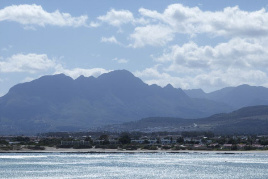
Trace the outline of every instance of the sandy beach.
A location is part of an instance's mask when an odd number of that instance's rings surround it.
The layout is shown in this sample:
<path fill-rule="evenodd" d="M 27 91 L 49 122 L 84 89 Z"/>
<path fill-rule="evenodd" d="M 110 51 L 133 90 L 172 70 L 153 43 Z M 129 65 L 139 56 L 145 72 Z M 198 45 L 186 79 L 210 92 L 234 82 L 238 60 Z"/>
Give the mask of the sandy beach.
<path fill-rule="evenodd" d="M 18 150 L 0 150 L 0 153 L 204 153 L 213 154 L 217 153 L 222 154 L 252 154 L 256 153 L 260 154 L 268 154 L 268 150 L 259 150 L 239 151 L 232 151 L 228 150 L 224 151 L 222 150 L 218 151 L 214 150 L 210 151 L 206 150 L 170 150 L 172 149 L 166 150 L 160 150 L 162 149 L 154 150 L 145 150 L 139 149 L 135 150 L 115 149 L 103 149 L 99 148 L 83 149 L 64 148 L 46 147 L 45 146 L 45 150 L 37 150 L 25 149 L 25 148 Z"/>

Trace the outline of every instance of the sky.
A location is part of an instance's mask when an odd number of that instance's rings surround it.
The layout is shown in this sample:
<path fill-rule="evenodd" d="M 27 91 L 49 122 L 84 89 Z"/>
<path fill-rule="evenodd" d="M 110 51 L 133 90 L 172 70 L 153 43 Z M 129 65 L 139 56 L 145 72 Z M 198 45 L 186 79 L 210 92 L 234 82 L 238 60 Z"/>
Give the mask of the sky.
<path fill-rule="evenodd" d="M 206 93 L 230 86 L 237 86 L 243 84 L 268 87 L 268 0 L 224 0 L 220 1 L 210 0 L 139 0 L 135 1 L 123 0 L 100 0 L 96 1 L 80 0 L 59 0 L 55 1 L 49 0 L 0 0 L 0 96 L 5 95 L 12 86 L 33 80 L 45 75 L 51 75 L 63 73 L 75 79 L 81 75 L 95 77 L 113 70 L 125 69 L 131 72 L 148 84 L 156 84 L 162 86 L 170 84 L 177 88 L 188 89 L 202 88 Z"/>

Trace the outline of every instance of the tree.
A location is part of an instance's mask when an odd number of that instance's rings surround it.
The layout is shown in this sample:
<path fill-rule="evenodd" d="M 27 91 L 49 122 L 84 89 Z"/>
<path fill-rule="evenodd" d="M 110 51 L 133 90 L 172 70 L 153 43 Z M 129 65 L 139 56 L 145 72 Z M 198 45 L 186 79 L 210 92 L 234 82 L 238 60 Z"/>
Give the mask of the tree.
<path fill-rule="evenodd" d="M 122 144 L 130 144 L 131 143 L 131 139 L 129 134 L 127 133 L 122 133 L 119 139 L 119 142 Z"/>
<path fill-rule="evenodd" d="M 109 140 L 109 136 L 105 134 L 101 135 L 99 138 L 99 139 L 104 141 L 102 143 L 103 145 L 110 144 Z"/>
<path fill-rule="evenodd" d="M 93 144 L 93 141 L 91 137 L 87 137 L 86 136 L 85 141 L 87 141 L 91 144 Z"/>
<path fill-rule="evenodd" d="M 156 143 L 159 144 L 161 143 L 161 141 L 159 137 L 158 136 L 157 141 Z"/>
<path fill-rule="evenodd" d="M 30 140 L 30 138 L 28 137 L 18 136 L 12 139 L 15 141 L 24 142 L 29 142 Z"/>
<path fill-rule="evenodd" d="M 147 139 L 143 141 L 143 144 L 150 144 L 150 143 Z"/>
<path fill-rule="evenodd" d="M 181 143 L 179 144 L 184 143 L 184 141 L 183 137 L 179 137 L 177 140 L 177 143 Z"/>
<path fill-rule="evenodd" d="M 8 145 L 9 143 L 7 141 L 0 139 L 0 144 Z"/>

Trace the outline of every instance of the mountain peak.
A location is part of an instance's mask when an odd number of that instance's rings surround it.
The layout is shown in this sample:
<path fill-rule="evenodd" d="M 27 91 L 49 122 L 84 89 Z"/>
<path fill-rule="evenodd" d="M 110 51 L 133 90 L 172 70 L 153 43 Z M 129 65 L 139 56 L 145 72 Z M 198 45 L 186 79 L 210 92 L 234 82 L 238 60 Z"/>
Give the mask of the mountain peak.
<path fill-rule="evenodd" d="M 74 80 L 69 76 L 68 76 L 62 73 L 58 74 L 52 75 L 47 75 L 43 76 L 38 79 L 32 81 L 40 81 L 44 80 L 49 81 L 56 81 L 60 80 L 58 81 L 67 80 Z"/>
<path fill-rule="evenodd" d="M 81 75 L 76 79 L 82 78 L 82 79 L 87 77 L 83 76 L 85 75 Z"/>
<path fill-rule="evenodd" d="M 254 87 L 256 86 L 251 86 L 247 84 L 243 84 L 236 87 L 237 88 L 247 88 Z"/>
<path fill-rule="evenodd" d="M 79 77 L 75 79 L 75 81 L 79 81 L 89 79 L 95 79 L 95 77 L 93 76 L 85 77 L 84 75 L 80 75 Z"/>
<path fill-rule="evenodd" d="M 167 84 L 164 88 L 169 89 L 173 89 L 174 88 L 171 84 Z"/>
<path fill-rule="evenodd" d="M 133 86 L 140 84 L 144 84 L 144 82 L 140 79 L 137 77 L 136 77 L 130 72 L 126 70 L 116 70 L 108 73 L 105 73 L 98 77 L 97 79 L 107 84 L 117 84 L 124 85 L 128 84 L 132 86 L 135 85 Z"/>
<path fill-rule="evenodd" d="M 115 70 L 108 73 L 105 73 L 99 76 L 98 78 L 103 78 L 104 76 L 104 78 L 108 76 L 111 77 L 134 77 L 134 75 L 130 72 L 126 70 Z"/>

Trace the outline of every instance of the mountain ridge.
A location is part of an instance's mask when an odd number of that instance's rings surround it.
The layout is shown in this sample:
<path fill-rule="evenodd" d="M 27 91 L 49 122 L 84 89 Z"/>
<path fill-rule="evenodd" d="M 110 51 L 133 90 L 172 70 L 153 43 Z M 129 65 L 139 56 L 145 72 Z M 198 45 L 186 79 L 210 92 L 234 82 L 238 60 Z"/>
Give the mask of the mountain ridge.
<path fill-rule="evenodd" d="M 80 76 L 76 80 L 63 74 L 44 76 L 32 81 L 16 85 L 9 90 L 8 94 L 0 98 L 0 128 L 2 133 L 17 133 L 57 131 L 64 130 L 68 131 L 77 130 L 86 130 L 91 127 L 98 127 L 104 125 L 124 122 L 136 120 L 146 117 L 155 116 L 168 116 L 175 117 L 179 116 L 187 118 L 201 116 L 205 116 L 219 112 L 224 112 L 232 110 L 229 106 L 207 100 L 208 99 L 200 100 L 193 99 L 186 95 L 182 89 L 177 89 L 170 85 L 162 87 L 155 85 L 148 85 L 128 71 L 124 70 L 117 70 L 96 77 L 86 77 Z"/>
<path fill-rule="evenodd" d="M 103 74 L 98 77 L 87 77 L 81 76 L 76 79 L 70 77 L 62 74 L 44 76 L 30 82 L 23 83 L 13 86 L 6 95 L 0 98 L 0 133 L 7 134 L 22 134 L 55 131 L 83 131 L 109 124 L 116 124 L 138 120 L 143 118 L 155 116 L 164 117 L 176 117 L 189 119 L 206 117 L 218 113 L 232 112 L 238 106 L 232 107 L 223 100 L 216 100 L 208 98 L 194 98 L 186 94 L 185 90 L 179 88 L 175 88 L 170 84 L 163 87 L 155 85 L 148 85 L 127 70 L 118 70 Z M 249 92 L 247 88 L 256 89 L 249 86 L 244 86 L 247 96 Z M 218 99 L 231 99 L 223 95 Z M 266 93 L 266 88 L 261 88 Z"/>

